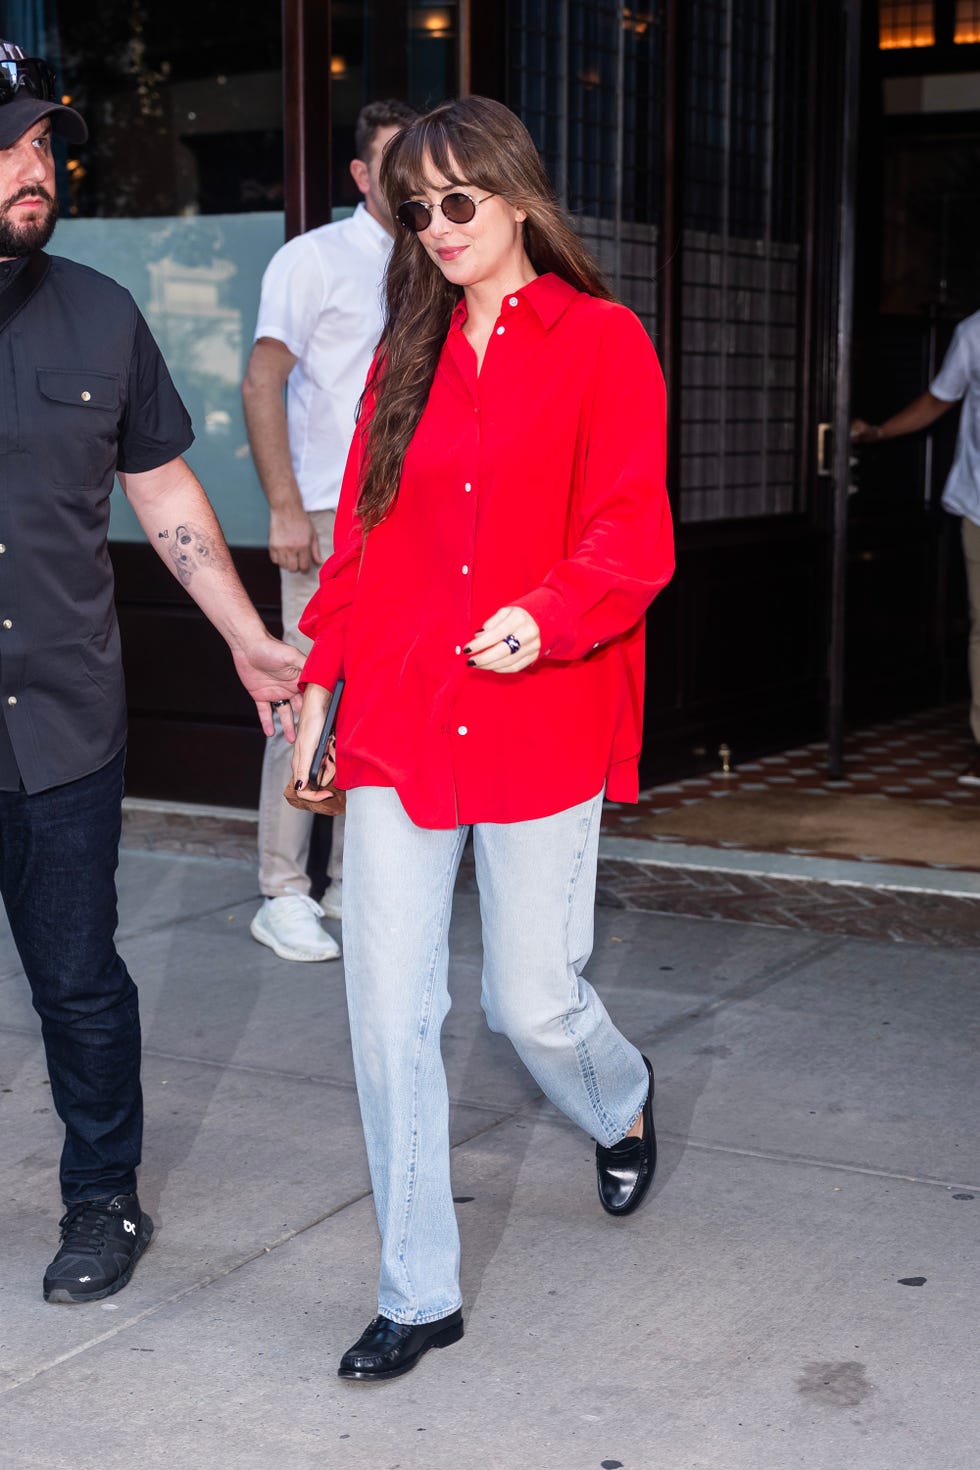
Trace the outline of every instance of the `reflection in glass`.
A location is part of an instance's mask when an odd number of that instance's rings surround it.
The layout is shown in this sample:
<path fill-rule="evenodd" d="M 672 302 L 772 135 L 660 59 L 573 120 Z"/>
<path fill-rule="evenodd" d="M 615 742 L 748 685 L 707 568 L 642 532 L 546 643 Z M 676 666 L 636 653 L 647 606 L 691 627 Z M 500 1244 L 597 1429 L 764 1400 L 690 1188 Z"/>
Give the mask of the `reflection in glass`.
<path fill-rule="evenodd" d="M 279 212 L 243 215 L 136 220 L 61 220 L 50 248 L 112 276 L 133 293 L 145 315 L 193 421 L 196 439 L 187 457 L 215 505 L 227 537 L 233 545 L 266 545 L 269 514 L 251 462 L 241 405 L 240 386 L 254 330 L 262 271 L 283 240 L 284 220 Z M 115 539 L 139 540 L 142 534 L 122 495 L 112 496 L 112 534 Z"/>
<path fill-rule="evenodd" d="M 954 27 L 954 44 L 980 44 L 980 0 L 956 0 Z"/>
<path fill-rule="evenodd" d="M 934 0 L 879 0 L 879 49 L 904 49 L 926 47 L 935 45 L 935 9 Z"/>
<path fill-rule="evenodd" d="M 63 90 L 89 122 L 90 142 L 59 162 L 60 222 L 50 248 L 110 275 L 131 290 L 157 339 L 194 422 L 196 442 L 186 457 L 207 488 L 231 543 L 265 545 L 268 510 L 251 464 L 240 403 L 240 385 L 256 316 L 262 271 L 283 240 L 283 140 L 281 88 L 281 8 L 275 3 L 250 8 L 245 26 L 240 6 L 229 0 L 169 0 L 166 6 L 143 0 L 101 0 L 97 8 L 34 2 L 22 8 L 43 15 L 36 48 L 55 64 Z M 121 494 L 113 497 L 112 535 L 118 539 L 138 539 L 141 534 Z"/>

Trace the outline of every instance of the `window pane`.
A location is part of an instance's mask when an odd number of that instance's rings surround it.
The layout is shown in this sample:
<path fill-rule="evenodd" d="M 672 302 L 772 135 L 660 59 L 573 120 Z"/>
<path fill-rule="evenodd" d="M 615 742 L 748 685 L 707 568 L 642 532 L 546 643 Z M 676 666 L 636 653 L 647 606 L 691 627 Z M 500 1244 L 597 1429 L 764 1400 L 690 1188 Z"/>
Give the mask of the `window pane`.
<path fill-rule="evenodd" d="M 533 134 L 551 178 L 570 209 L 579 231 L 599 260 L 619 296 L 636 311 L 655 340 L 664 143 L 663 0 L 644 0 L 625 7 L 617 0 L 511 0 L 509 34 L 512 38 L 508 99 Z"/>
<path fill-rule="evenodd" d="M 954 42 L 960 44 L 980 44 L 980 0 L 956 0 L 954 27 Z"/>
<path fill-rule="evenodd" d="M 241 408 L 240 385 L 256 317 L 261 273 L 283 238 L 283 142 L 281 104 L 281 25 L 279 5 L 253 7 L 244 26 L 240 5 L 231 0 L 169 0 L 167 5 L 101 0 L 98 7 L 50 6 L 35 44 L 56 66 L 60 84 L 89 122 L 90 142 L 58 165 L 61 217 L 51 249 L 113 276 L 132 291 L 162 349 L 198 435 L 187 459 L 206 486 L 232 543 L 264 545 L 267 537 L 267 508 L 251 464 Z M 112 535 L 119 540 L 142 536 L 124 497 L 113 495 Z"/>
<path fill-rule="evenodd" d="M 879 45 L 881 49 L 905 49 L 935 45 L 935 21 L 933 0 L 879 0 Z"/>
<path fill-rule="evenodd" d="M 691 64 L 685 82 L 682 181 L 680 464 L 680 515 L 687 522 L 790 513 L 798 508 L 798 363 L 801 317 L 804 27 L 798 7 L 789 0 L 707 0 L 689 10 Z"/>
<path fill-rule="evenodd" d="M 458 93 L 459 0 L 333 0 L 331 6 L 332 196 L 336 218 L 352 209 L 361 198 L 350 176 L 349 163 L 354 154 L 354 131 L 357 114 L 367 102 L 393 97 L 425 110 Z"/>

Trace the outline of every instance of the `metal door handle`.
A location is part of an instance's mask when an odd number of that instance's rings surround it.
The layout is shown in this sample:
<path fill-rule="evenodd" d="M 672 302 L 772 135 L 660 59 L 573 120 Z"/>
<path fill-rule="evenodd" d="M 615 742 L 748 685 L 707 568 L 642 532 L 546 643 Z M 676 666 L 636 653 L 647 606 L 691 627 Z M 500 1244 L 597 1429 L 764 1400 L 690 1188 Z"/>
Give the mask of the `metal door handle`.
<path fill-rule="evenodd" d="M 832 472 L 830 457 L 833 425 L 829 422 L 820 422 L 817 428 L 817 475 L 829 477 Z"/>

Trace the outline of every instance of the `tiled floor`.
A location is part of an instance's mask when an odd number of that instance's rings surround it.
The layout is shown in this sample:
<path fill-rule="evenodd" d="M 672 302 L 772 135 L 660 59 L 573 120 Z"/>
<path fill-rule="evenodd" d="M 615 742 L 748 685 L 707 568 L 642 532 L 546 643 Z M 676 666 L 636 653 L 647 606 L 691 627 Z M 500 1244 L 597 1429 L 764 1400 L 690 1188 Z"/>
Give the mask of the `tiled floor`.
<path fill-rule="evenodd" d="M 845 779 L 833 782 L 827 778 L 827 742 L 818 742 L 742 764 L 734 759 L 730 775 L 719 771 L 656 787 L 641 793 L 639 806 L 607 805 L 603 831 L 609 836 L 630 837 L 632 828 L 645 817 L 654 817 L 688 806 L 739 792 L 778 791 L 815 795 L 828 793 L 900 798 L 929 806 L 973 806 L 980 820 L 980 788 L 960 785 L 957 778 L 975 755 L 964 704 L 923 712 L 849 733 L 845 742 Z"/>

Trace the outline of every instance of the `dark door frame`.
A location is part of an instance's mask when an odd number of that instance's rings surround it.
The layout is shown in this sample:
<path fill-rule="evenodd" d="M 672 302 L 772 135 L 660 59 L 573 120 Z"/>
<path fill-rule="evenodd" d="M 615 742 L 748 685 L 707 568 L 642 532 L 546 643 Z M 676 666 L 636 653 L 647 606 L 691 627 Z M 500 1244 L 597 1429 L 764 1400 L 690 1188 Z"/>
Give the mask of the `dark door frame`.
<path fill-rule="evenodd" d="M 282 0 L 283 40 L 283 103 L 285 214 L 286 239 L 328 222 L 331 217 L 331 98 L 330 75 L 331 41 L 331 5 L 328 0 Z"/>
<path fill-rule="evenodd" d="M 851 451 L 850 438 L 855 266 L 856 254 L 856 216 L 862 0 L 841 0 L 841 117 L 839 163 L 839 242 L 836 314 L 836 364 L 833 415 L 833 513 L 828 672 L 828 775 L 833 779 L 843 778 L 846 611 L 846 589 L 848 565 L 848 513 Z"/>

